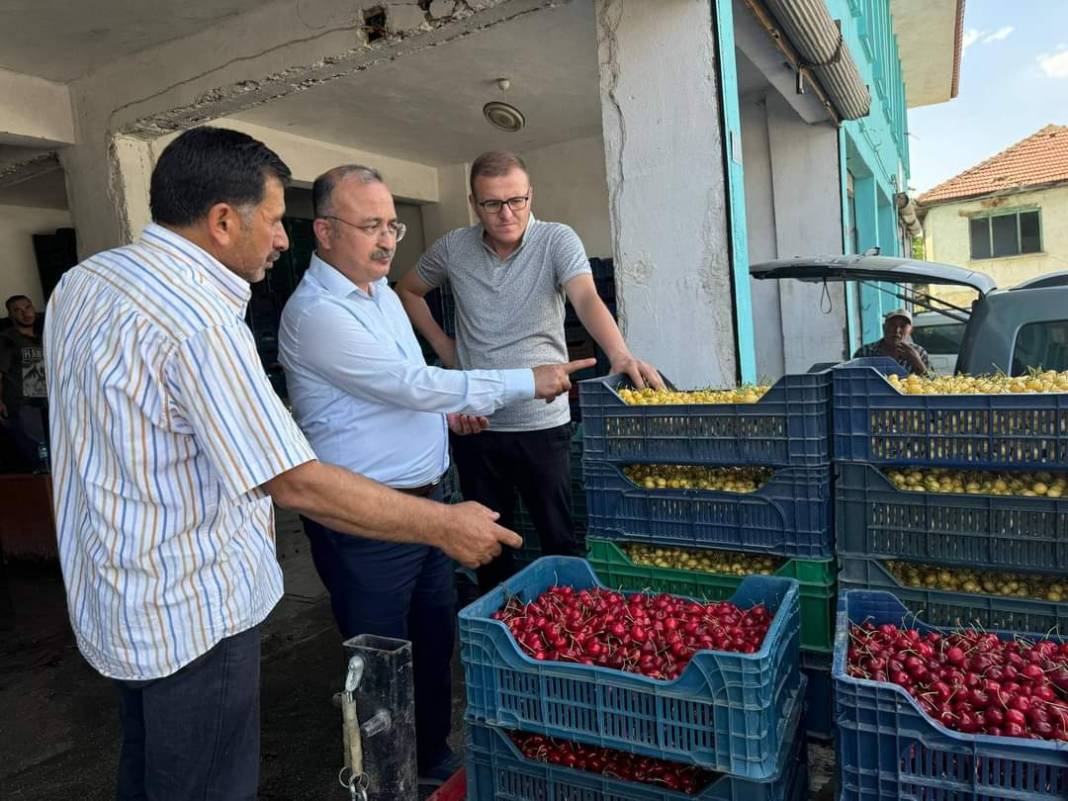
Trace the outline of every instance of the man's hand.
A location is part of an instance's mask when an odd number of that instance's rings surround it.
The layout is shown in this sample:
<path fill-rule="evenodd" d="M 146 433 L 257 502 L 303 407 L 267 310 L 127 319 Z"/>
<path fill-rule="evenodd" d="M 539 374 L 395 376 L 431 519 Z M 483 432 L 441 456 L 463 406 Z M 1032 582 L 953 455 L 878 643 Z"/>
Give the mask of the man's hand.
<path fill-rule="evenodd" d="M 648 383 L 655 389 L 663 389 L 665 385 L 657 370 L 651 365 L 636 358 L 631 353 L 626 353 L 612 360 L 610 369 L 613 374 L 622 373 L 627 375 L 632 383 L 637 388 L 644 388 Z"/>
<path fill-rule="evenodd" d="M 8 413 L 6 405 L 0 400 L 0 418 L 6 419 L 8 417 Z"/>
<path fill-rule="evenodd" d="M 912 369 L 922 375 L 927 373 L 928 369 L 916 349 L 906 342 L 899 342 L 894 350 L 896 357 L 905 359 L 912 367 Z"/>
<path fill-rule="evenodd" d="M 550 402 L 558 396 L 570 390 L 571 386 L 570 375 L 578 371 L 592 367 L 596 365 L 596 358 L 575 360 L 565 364 L 541 365 L 533 368 L 535 383 L 535 397 Z"/>
<path fill-rule="evenodd" d="M 499 514 L 475 502 L 466 502 L 454 505 L 440 505 L 444 519 L 444 535 L 436 545 L 447 554 L 466 567 L 475 568 L 487 564 L 500 553 L 502 545 L 514 548 L 520 548 L 524 541 L 519 535 L 496 524 Z"/>
<path fill-rule="evenodd" d="M 477 434 L 489 427 L 488 417 L 462 414 L 458 413 L 450 413 L 446 415 L 450 431 L 457 435 L 461 435 Z"/>

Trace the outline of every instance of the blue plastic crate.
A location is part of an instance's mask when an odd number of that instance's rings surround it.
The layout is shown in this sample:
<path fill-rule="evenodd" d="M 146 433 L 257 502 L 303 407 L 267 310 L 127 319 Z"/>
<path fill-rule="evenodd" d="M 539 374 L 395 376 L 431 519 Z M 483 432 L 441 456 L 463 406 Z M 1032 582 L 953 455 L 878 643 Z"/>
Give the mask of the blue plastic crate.
<path fill-rule="evenodd" d="M 630 383 L 624 375 L 616 375 L 580 382 L 579 389 L 585 435 L 585 460 L 619 463 L 646 462 L 689 464 L 756 464 L 778 467 L 827 465 L 830 461 L 830 372 L 783 376 L 757 403 L 659 406 L 627 406 L 616 391 Z"/>
<path fill-rule="evenodd" d="M 801 669 L 807 680 L 804 719 L 804 730 L 810 739 L 821 741 L 829 741 L 833 738 L 834 726 L 834 709 L 831 670 L 832 654 L 801 649 Z"/>
<path fill-rule="evenodd" d="M 850 624 L 870 621 L 877 626 L 886 623 L 928 630 L 932 628 L 915 622 L 910 612 L 890 592 L 852 591 L 840 594 L 832 674 L 834 683 L 836 747 L 841 801 L 1064 801 L 1068 796 L 1068 743 L 959 733 L 950 730 L 926 716 L 901 686 L 848 677 L 846 667 Z"/>
<path fill-rule="evenodd" d="M 856 359 L 833 369 L 833 410 L 834 452 L 836 460 L 882 464 L 968 468 L 1041 468 L 1068 467 L 1068 393 L 1012 395 L 905 395 L 895 390 L 883 376 L 893 372 L 903 376 L 905 371 L 891 359 Z"/>
<path fill-rule="evenodd" d="M 678 680 L 666 681 L 595 666 L 534 660 L 521 651 L 505 624 L 490 618 L 513 595 L 528 602 L 555 584 L 579 589 L 602 586 L 587 561 L 566 557 L 546 557 L 538 560 L 459 613 L 461 657 L 464 666 L 468 717 L 478 722 L 568 739 L 689 764 L 755 780 L 766 780 L 774 775 L 788 702 L 801 680 L 799 665 L 800 612 L 797 581 L 773 577 L 746 577 L 730 600 L 744 609 L 761 602 L 775 615 L 759 652 L 752 654 L 704 651 L 695 654 Z"/>
<path fill-rule="evenodd" d="M 588 536 L 674 546 L 716 548 L 774 554 L 791 558 L 817 559 L 834 557 L 830 468 L 782 468 L 760 489 L 749 494 L 688 489 L 646 489 L 632 483 L 616 465 L 586 461 L 584 466 L 587 506 Z"/>
<path fill-rule="evenodd" d="M 838 580 L 840 590 L 885 590 L 893 593 L 918 619 L 935 626 L 973 626 L 987 629 L 1024 632 L 1028 631 L 1068 633 L 1068 602 L 1058 603 L 1036 599 L 914 588 L 900 583 L 881 561 L 873 559 L 839 556 L 840 570 Z"/>
<path fill-rule="evenodd" d="M 834 492 L 835 504 L 836 547 L 840 555 L 919 561 L 976 568 L 1033 570 L 1048 573 L 1068 573 L 1068 499 L 908 492 L 897 489 L 889 479 L 873 465 L 838 463 Z"/>
<path fill-rule="evenodd" d="M 526 759 L 502 729 L 468 721 L 465 757 L 469 801 L 580 801 L 746 801 L 804 801 L 808 793 L 808 772 L 803 738 L 797 734 L 801 706 L 800 697 L 794 696 L 790 717 L 785 724 L 786 732 L 795 732 L 794 736 L 785 736 L 774 777 L 766 782 L 757 782 L 721 775 L 702 791 L 692 796 L 651 785 L 635 783 Z"/>

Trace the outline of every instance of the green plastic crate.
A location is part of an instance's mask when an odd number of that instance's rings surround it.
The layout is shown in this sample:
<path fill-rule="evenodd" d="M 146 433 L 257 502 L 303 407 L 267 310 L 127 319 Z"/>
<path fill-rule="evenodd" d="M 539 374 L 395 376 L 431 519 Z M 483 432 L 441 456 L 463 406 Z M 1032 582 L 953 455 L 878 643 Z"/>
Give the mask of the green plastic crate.
<path fill-rule="evenodd" d="M 635 591 L 648 590 L 711 600 L 722 600 L 732 596 L 744 577 L 739 576 L 707 573 L 635 564 L 614 541 L 591 539 L 587 541 L 589 550 L 587 558 L 603 584 L 616 588 Z M 804 649 L 826 653 L 832 652 L 835 618 L 836 570 L 834 560 L 794 560 L 787 561 L 774 576 L 796 579 L 800 584 L 801 645 Z"/>

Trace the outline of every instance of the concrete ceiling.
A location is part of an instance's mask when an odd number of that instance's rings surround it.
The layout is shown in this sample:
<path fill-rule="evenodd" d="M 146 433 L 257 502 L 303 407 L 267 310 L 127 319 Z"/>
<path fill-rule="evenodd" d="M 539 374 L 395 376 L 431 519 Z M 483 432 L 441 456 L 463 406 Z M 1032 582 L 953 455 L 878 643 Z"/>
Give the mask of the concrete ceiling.
<path fill-rule="evenodd" d="M 0 68 L 37 76 L 59 82 L 69 82 L 107 63 L 166 42 L 195 34 L 225 19 L 264 6 L 262 0 L 83 0 L 4 0 L 0 5 Z"/>
<path fill-rule="evenodd" d="M 601 129 L 597 48 L 592 0 L 580 0 L 530 15 L 513 22 L 477 32 L 441 47 L 428 48 L 351 76 L 299 92 L 238 115 L 234 118 L 316 139 L 431 165 L 466 162 L 482 151 L 499 147 L 523 151 L 563 141 L 596 135 Z M 519 108 L 526 117 L 526 128 L 513 134 L 496 131 L 483 119 L 482 106 L 492 100 L 505 101 Z M 508 92 L 501 92 L 495 81 L 504 76 L 512 82 Z"/>
<path fill-rule="evenodd" d="M 66 209 L 68 205 L 63 169 L 57 168 L 38 174 L 12 185 L 0 186 L 0 205 L 37 207 L 55 209 Z"/>
<path fill-rule="evenodd" d="M 901 60 L 906 91 L 906 105 L 910 108 L 944 102 L 956 96 L 957 88 L 955 80 L 959 66 L 960 51 L 957 46 L 957 37 L 960 29 L 958 15 L 963 12 L 963 0 L 891 0 L 890 7 Z"/>

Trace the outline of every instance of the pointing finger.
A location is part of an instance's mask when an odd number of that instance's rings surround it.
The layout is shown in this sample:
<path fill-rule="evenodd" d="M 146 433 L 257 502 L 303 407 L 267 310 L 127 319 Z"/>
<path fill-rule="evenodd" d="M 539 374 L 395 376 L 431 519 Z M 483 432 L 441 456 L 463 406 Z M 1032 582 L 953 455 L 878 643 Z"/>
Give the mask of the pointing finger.
<path fill-rule="evenodd" d="M 523 544 L 522 536 L 510 530 L 499 526 L 497 533 L 498 542 L 513 548 L 520 548 Z"/>
<path fill-rule="evenodd" d="M 566 374 L 570 374 L 580 370 L 590 368 L 595 366 L 597 362 L 596 358 L 585 358 L 587 359 L 574 360 L 562 366 Z"/>

